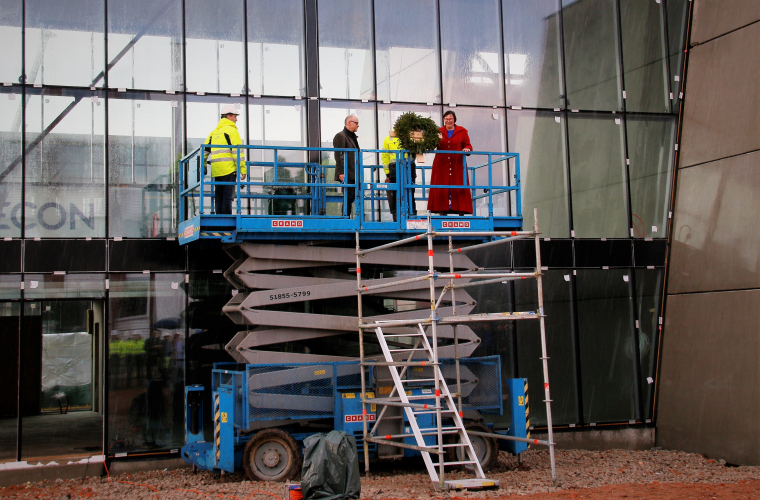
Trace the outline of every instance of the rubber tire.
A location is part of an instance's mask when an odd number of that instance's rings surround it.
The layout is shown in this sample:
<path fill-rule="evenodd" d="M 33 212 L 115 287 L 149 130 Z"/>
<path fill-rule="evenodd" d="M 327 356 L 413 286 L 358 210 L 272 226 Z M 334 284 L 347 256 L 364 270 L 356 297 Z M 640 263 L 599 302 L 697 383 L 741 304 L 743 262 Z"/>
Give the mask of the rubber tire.
<path fill-rule="evenodd" d="M 250 480 L 255 481 L 287 481 L 297 476 L 301 469 L 302 463 L 302 456 L 293 437 L 287 432 L 277 429 L 266 429 L 256 433 L 245 445 L 242 456 L 243 469 Z M 274 471 L 268 471 L 256 463 L 257 452 L 267 450 L 267 444 L 276 449 L 281 460 L 286 460 L 285 466 Z M 284 453 L 283 457 L 280 452 Z"/>
<path fill-rule="evenodd" d="M 482 436 L 469 436 L 481 463 L 481 467 L 484 472 L 491 471 L 498 463 L 499 449 L 498 444 L 496 439 Z M 448 462 L 468 460 L 468 458 L 459 458 L 468 456 L 463 448 L 447 448 L 446 461 Z M 476 422 L 465 422 L 465 429 L 474 431 L 490 433 L 490 429 L 484 424 Z M 459 468 L 472 472 L 475 469 L 470 465 L 459 466 Z M 459 438 L 455 437 L 450 442 L 457 442 Z"/>

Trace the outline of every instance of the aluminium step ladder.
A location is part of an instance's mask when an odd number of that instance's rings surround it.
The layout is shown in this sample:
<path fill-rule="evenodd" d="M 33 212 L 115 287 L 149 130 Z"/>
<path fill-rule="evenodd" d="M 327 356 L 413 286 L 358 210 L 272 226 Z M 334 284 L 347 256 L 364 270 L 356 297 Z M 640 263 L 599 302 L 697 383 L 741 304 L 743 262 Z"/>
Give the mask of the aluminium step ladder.
<path fill-rule="evenodd" d="M 499 481 L 486 478 L 472 444 L 465 429 L 461 414 L 456 405 L 446 383 L 440 366 L 425 333 L 422 324 L 418 324 L 418 334 L 384 334 L 381 327 L 376 328 L 377 337 L 394 383 L 394 387 L 388 398 L 374 398 L 375 404 L 402 406 L 409 422 L 413 434 L 389 435 L 385 439 L 414 437 L 416 441 L 431 479 L 443 489 L 499 487 Z M 433 369 L 433 379 L 402 379 L 403 373 L 407 368 L 395 364 L 394 353 L 410 353 L 409 359 L 423 355 Z M 465 466 L 473 469 L 476 478 L 472 479 L 449 481 L 440 481 L 444 477 L 444 467 Z M 408 395 L 404 383 L 434 382 L 435 393 L 431 395 Z M 387 339 L 393 337 L 416 337 L 414 346 L 410 348 L 390 348 Z M 420 428 L 416 416 L 434 413 L 437 425 L 429 428 Z M 466 454 L 463 460 L 446 461 L 446 449 L 461 448 Z M 425 436 L 437 436 L 437 445 L 426 445 Z M 443 435 L 456 435 L 458 441 L 444 443 Z M 412 402 L 416 400 L 429 400 L 434 397 L 435 405 Z M 453 425 L 443 425 L 443 418 L 453 420 Z M 438 454 L 438 464 L 434 464 L 431 454 Z"/>

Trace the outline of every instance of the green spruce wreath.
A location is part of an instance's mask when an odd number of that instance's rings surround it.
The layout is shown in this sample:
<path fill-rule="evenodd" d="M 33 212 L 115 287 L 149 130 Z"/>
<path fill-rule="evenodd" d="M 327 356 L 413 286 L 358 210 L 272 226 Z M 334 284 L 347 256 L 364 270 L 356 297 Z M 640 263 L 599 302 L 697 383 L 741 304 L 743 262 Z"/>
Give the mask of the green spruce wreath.
<path fill-rule="evenodd" d="M 408 112 L 401 115 L 394 125 L 394 130 L 399 141 L 401 149 L 409 150 L 412 155 L 422 154 L 436 149 L 440 141 L 438 127 L 432 119 L 422 117 L 412 112 Z M 416 131 L 420 131 L 424 134 L 423 139 L 417 142 L 412 139 L 410 133 Z"/>

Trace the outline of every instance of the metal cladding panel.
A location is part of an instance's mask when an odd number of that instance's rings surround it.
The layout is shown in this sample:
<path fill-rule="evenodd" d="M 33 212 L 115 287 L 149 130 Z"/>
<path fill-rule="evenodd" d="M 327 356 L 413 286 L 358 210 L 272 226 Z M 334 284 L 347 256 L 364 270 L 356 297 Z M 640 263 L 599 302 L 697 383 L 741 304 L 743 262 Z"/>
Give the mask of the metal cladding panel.
<path fill-rule="evenodd" d="M 757 445 L 760 435 L 760 365 L 757 360 L 760 354 L 760 290 L 748 290 L 677 295 L 669 295 L 667 314 L 665 318 L 661 375 L 656 382 L 659 386 L 656 445 L 664 448 L 704 454 L 714 459 L 723 459 L 730 463 L 760 466 L 760 449 Z"/>
<path fill-rule="evenodd" d="M 701 43 L 728 33 L 760 20 L 760 3 L 755 0 L 715 0 L 707 1 L 703 0 L 695 2 L 692 33 L 691 38 L 691 43 Z"/>

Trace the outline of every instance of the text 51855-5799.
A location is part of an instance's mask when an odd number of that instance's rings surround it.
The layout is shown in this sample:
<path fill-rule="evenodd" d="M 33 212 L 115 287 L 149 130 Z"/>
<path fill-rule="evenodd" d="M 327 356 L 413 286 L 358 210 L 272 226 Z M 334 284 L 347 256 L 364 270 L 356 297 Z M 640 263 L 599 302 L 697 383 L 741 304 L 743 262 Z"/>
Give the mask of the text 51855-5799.
<path fill-rule="evenodd" d="M 294 298 L 305 297 L 310 296 L 310 291 L 294 291 L 296 292 L 291 292 L 276 294 L 272 294 L 269 296 L 269 300 L 274 300 Z"/>

